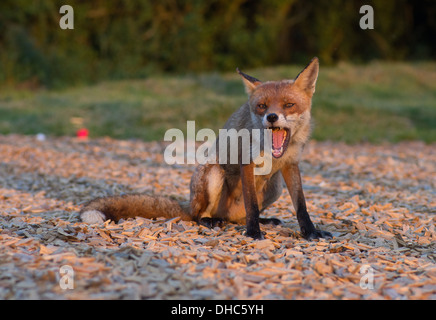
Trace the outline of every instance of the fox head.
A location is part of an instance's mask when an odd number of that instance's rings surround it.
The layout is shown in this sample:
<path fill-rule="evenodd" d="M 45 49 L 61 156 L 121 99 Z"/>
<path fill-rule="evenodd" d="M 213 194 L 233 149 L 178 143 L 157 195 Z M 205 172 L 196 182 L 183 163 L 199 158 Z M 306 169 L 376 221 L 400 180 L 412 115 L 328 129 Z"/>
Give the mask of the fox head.
<path fill-rule="evenodd" d="M 287 80 L 262 82 L 257 79 L 246 74 L 237 69 L 237 71 L 242 77 L 249 98 L 248 102 L 250 110 L 251 116 L 255 121 L 261 123 L 264 128 L 272 130 L 272 153 L 273 157 L 278 158 L 282 157 L 286 150 L 291 139 L 298 140 L 303 143 L 308 139 L 310 129 L 311 107 L 312 97 L 315 91 L 315 86 L 319 70 L 319 63 L 318 58 L 314 57 L 311 61 L 300 73 L 294 80 Z"/>

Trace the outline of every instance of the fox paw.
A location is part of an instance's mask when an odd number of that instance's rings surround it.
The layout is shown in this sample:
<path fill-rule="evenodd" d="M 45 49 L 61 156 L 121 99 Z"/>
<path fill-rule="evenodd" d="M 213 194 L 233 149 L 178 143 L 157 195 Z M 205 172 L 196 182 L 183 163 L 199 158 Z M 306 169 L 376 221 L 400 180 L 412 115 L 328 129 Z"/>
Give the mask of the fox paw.
<path fill-rule="evenodd" d="M 262 224 L 267 224 L 277 226 L 277 225 L 281 225 L 282 223 L 282 221 L 276 218 L 259 218 L 259 222 Z"/>
<path fill-rule="evenodd" d="M 219 227 L 221 228 L 224 224 L 224 220 L 220 218 L 219 218 L 204 217 L 199 220 L 199 224 L 212 229 L 212 228 Z"/>
<path fill-rule="evenodd" d="M 264 238 L 264 234 L 259 230 L 251 231 L 247 230 L 245 233 L 245 235 L 254 239 L 255 240 L 263 240 Z"/>
<path fill-rule="evenodd" d="M 302 229 L 302 236 L 307 240 L 313 240 L 321 238 L 330 239 L 334 238 L 333 237 L 331 233 L 326 231 L 324 231 L 317 229 L 313 229 L 313 230 L 309 232 L 304 232 Z"/>

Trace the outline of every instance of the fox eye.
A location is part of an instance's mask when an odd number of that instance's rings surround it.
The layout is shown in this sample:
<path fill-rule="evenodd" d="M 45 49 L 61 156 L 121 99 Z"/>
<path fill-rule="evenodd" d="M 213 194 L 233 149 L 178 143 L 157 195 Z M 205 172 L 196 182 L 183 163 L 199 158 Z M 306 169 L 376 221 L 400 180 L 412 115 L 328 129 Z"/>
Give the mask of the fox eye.
<path fill-rule="evenodd" d="M 266 110 L 267 109 L 267 105 L 263 103 L 261 104 L 259 104 L 257 105 L 258 109 L 262 110 Z"/>
<path fill-rule="evenodd" d="M 291 108 L 296 104 L 294 103 L 286 103 L 284 106 L 284 108 Z"/>

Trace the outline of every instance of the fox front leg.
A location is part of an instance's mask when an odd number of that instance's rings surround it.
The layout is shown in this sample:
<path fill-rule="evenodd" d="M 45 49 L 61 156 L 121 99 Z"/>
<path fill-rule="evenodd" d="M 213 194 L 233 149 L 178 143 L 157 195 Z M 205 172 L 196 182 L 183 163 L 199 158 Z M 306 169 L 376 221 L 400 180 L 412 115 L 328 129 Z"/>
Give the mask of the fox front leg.
<path fill-rule="evenodd" d="M 298 221 L 302 235 L 305 239 L 310 240 L 321 238 L 332 238 L 331 233 L 317 229 L 314 226 L 307 211 L 305 199 L 302 187 L 301 177 L 299 169 L 297 164 L 291 164 L 286 165 L 282 169 L 282 174 L 286 184 L 292 200 L 294 208 L 295 208 Z"/>
<path fill-rule="evenodd" d="M 259 217 L 260 213 L 257 198 L 255 186 L 254 173 L 254 166 L 251 162 L 251 164 L 240 164 L 241 172 L 242 188 L 245 208 L 246 214 L 246 226 L 247 228 L 246 235 L 251 237 L 254 239 L 263 239 L 263 235 L 260 229 L 259 221 Z"/>

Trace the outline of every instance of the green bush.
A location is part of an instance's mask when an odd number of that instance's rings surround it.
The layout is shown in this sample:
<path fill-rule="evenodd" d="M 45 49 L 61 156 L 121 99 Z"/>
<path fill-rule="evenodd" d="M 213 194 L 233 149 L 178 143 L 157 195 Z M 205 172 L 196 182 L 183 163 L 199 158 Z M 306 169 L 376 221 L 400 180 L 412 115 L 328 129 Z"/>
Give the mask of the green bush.
<path fill-rule="evenodd" d="M 1 0 L 0 5 L 0 81 L 11 84 L 24 83 L 48 87 L 58 87 L 81 82 L 92 82 L 103 79 L 143 78 L 154 72 L 195 72 L 213 70 L 227 71 L 239 66 L 243 69 L 268 65 L 304 63 L 317 54 L 323 64 L 333 64 L 341 60 L 359 62 L 374 59 L 433 59 L 436 53 L 434 13 L 436 9 L 436 2 L 429 0 L 418 1 L 408 0 L 389 1 L 381 0 L 366 1 L 374 7 L 375 17 L 375 30 L 363 30 L 359 29 L 359 9 L 363 2 L 355 0 L 308 1 L 300 0 L 207 0 L 142 0 L 68 1 L 74 9 L 74 30 L 62 30 L 59 26 L 59 8 L 66 2 L 57 0 Z"/>

